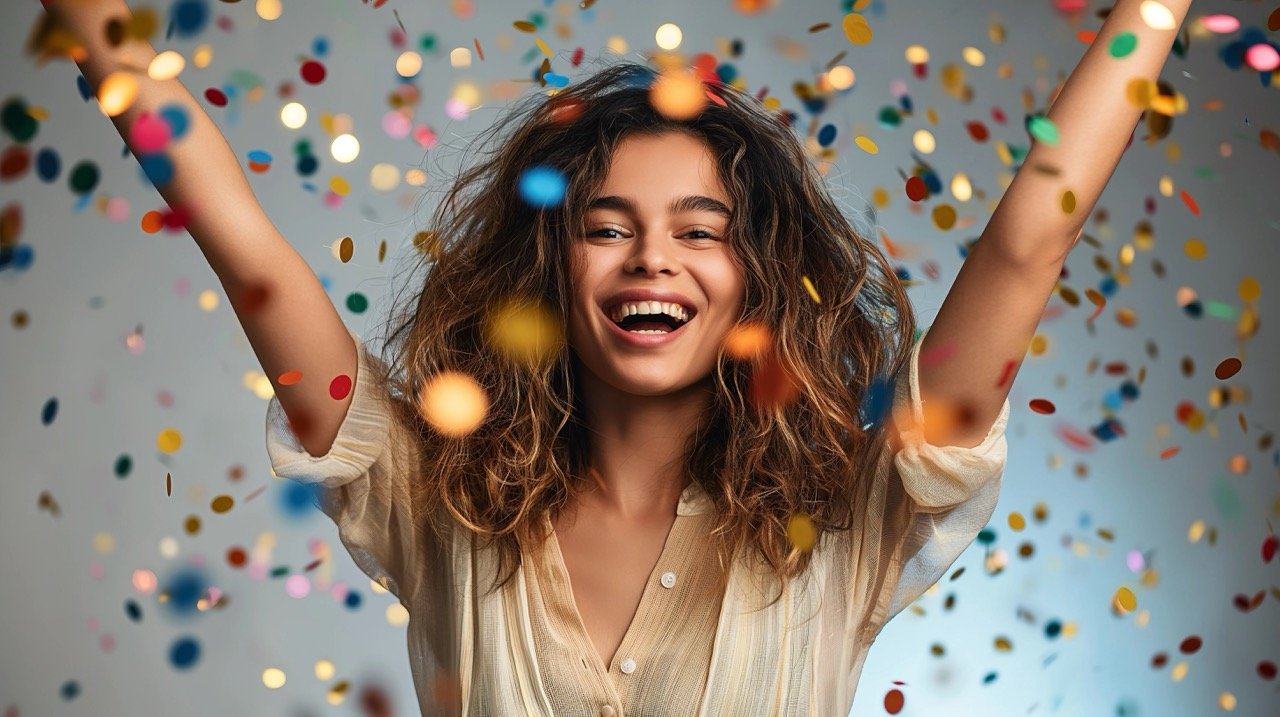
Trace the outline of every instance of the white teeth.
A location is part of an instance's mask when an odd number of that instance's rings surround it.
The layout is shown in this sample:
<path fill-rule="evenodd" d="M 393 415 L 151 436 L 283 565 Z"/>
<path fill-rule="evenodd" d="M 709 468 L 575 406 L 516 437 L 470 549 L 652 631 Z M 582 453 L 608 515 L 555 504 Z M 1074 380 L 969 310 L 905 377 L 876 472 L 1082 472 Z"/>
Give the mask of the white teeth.
<path fill-rule="evenodd" d="M 689 312 L 679 304 L 650 301 L 642 301 L 640 302 L 626 302 L 615 308 L 611 314 L 611 318 L 616 322 L 620 322 L 625 317 L 634 314 L 664 314 L 670 316 L 683 323 L 689 320 L 690 316 Z"/>

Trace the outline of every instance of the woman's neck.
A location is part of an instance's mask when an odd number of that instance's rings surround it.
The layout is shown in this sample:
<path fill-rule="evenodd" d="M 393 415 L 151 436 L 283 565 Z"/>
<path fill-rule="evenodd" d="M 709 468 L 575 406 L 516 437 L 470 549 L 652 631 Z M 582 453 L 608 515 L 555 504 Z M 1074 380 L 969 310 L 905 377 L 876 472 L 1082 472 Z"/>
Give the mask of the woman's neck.
<path fill-rule="evenodd" d="M 673 517 L 682 492 L 688 484 L 684 472 L 684 451 L 689 437 L 704 419 L 712 398 L 709 379 L 676 392 L 659 396 L 639 396 L 622 392 L 585 370 L 581 370 L 579 381 L 587 426 L 591 436 L 590 477 L 595 485 L 578 495 L 579 506 L 623 520 L 644 520 Z"/>

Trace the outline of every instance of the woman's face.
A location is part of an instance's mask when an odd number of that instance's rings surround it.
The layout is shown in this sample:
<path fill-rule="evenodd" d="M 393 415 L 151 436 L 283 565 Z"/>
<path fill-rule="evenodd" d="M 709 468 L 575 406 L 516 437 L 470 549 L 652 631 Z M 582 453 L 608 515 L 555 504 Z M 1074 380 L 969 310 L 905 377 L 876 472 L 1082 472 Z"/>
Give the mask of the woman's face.
<path fill-rule="evenodd" d="M 622 392 L 645 396 L 661 395 L 682 389 L 708 376 L 714 367 L 719 346 L 738 319 L 744 297 L 744 279 L 725 238 L 732 202 L 721 184 L 712 155 L 701 141 L 678 131 L 654 136 L 634 135 L 624 138 L 615 150 L 606 179 L 587 211 L 585 236 L 572 238 L 581 259 L 571 279 L 572 303 L 569 313 L 568 340 L 587 371 Z M 674 309 L 641 303 L 642 297 L 623 294 L 633 290 L 657 292 L 659 301 L 679 304 L 674 318 L 636 323 L 636 318 L 625 319 L 622 328 L 614 320 L 633 303 L 641 314 Z M 654 332 L 636 334 L 635 328 Z"/>

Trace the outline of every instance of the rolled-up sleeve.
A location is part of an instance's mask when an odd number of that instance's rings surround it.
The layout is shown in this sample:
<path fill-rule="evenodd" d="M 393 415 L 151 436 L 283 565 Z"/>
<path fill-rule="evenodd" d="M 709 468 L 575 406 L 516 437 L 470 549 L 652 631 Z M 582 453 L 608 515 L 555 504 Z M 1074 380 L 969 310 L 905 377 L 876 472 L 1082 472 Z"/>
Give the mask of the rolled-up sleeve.
<path fill-rule="evenodd" d="M 424 532 L 417 527 L 409 495 L 409 482 L 416 473 L 412 436 L 392 416 L 391 396 L 382 387 L 386 369 L 368 350 L 361 339 L 352 333 L 359 356 L 351 404 L 328 453 L 322 456 L 311 456 L 293 433 L 279 399 L 273 396 L 268 403 L 266 422 L 266 446 L 273 471 L 280 477 L 318 486 L 319 506 L 337 525 L 340 539 L 360 569 L 404 602 L 424 566 L 418 564 Z"/>
<path fill-rule="evenodd" d="M 899 483 L 887 486 L 888 506 L 881 522 L 889 565 L 882 566 L 897 577 L 882 616 L 884 623 L 904 609 L 941 578 L 992 517 L 998 499 L 1008 450 L 1005 432 L 1011 408 L 1007 398 L 982 442 L 973 447 L 932 445 L 924 440 L 922 402 L 920 397 L 918 363 L 923 334 L 916 341 L 895 387 L 894 423 L 899 440 L 891 462 L 883 462 L 881 479 Z"/>

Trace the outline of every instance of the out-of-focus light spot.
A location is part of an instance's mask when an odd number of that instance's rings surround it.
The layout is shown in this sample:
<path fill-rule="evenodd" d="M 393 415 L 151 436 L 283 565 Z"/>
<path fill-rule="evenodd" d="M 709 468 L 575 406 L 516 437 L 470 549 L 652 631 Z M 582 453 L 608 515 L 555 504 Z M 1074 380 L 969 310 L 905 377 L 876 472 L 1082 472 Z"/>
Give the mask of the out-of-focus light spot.
<path fill-rule="evenodd" d="M 923 129 L 918 129 L 913 135 L 913 145 L 917 150 L 923 154 L 931 154 L 936 148 L 936 141 L 933 134 L 927 130 Z"/>
<path fill-rule="evenodd" d="M 607 49 L 611 52 L 618 55 L 622 55 L 628 53 L 628 43 L 622 36 L 614 35 L 609 38 L 606 44 Z"/>
<path fill-rule="evenodd" d="M 453 49 L 450 53 L 450 62 L 452 67 L 457 68 L 465 68 L 470 66 L 472 61 L 471 56 L 471 52 L 470 48 L 460 47 Z"/>
<path fill-rule="evenodd" d="M 966 174 L 962 173 L 958 173 L 953 177 L 950 188 L 952 195 L 959 201 L 963 202 L 969 200 L 972 196 L 972 188 L 971 183 Z"/>
<path fill-rule="evenodd" d="M 673 23 L 666 23 L 658 27 L 655 33 L 655 42 L 661 48 L 669 51 L 674 50 L 679 47 L 682 41 L 682 32 L 680 28 Z"/>
<path fill-rule="evenodd" d="M 845 65 L 837 65 L 827 72 L 827 79 L 833 88 L 840 90 L 845 90 L 854 85 L 856 78 L 854 71 L 849 67 Z"/>
<path fill-rule="evenodd" d="M 124 112 L 132 106 L 138 94 L 138 84 L 136 79 L 131 75 L 124 72 L 112 72 L 101 82 L 98 93 L 98 98 L 102 112 L 109 117 L 114 117 Z"/>
<path fill-rule="evenodd" d="M 336 137 L 331 144 L 330 150 L 332 155 L 336 161 L 343 163 L 349 163 L 353 161 L 358 157 L 360 148 L 358 140 L 353 135 L 347 134 L 343 134 Z"/>
<path fill-rule="evenodd" d="M 286 679 L 286 675 L 282 670 L 273 667 L 263 670 L 262 675 L 262 681 L 265 686 L 270 689 L 277 689 L 285 685 Z"/>
<path fill-rule="evenodd" d="M 386 163 L 379 163 L 372 168 L 370 174 L 370 185 L 375 189 L 379 191 L 390 191 L 396 188 L 400 182 L 400 171 L 396 166 Z"/>
<path fill-rule="evenodd" d="M 1215 14 L 1202 17 L 1200 21 L 1203 26 L 1212 32 L 1222 34 L 1227 34 L 1232 33 L 1239 29 L 1240 23 L 1236 17 L 1224 14 Z"/>
<path fill-rule="evenodd" d="M 965 62 L 974 67 L 981 67 L 985 65 L 986 58 L 984 53 L 976 47 L 969 46 L 964 48 L 962 52 L 962 56 Z"/>
<path fill-rule="evenodd" d="M 179 546 L 175 538 L 167 537 L 160 540 L 158 551 L 162 557 L 170 559 L 176 557 L 179 551 Z"/>
<path fill-rule="evenodd" d="M 410 78 L 414 77 L 420 72 L 423 63 L 421 55 L 414 51 L 405 51 L 399 55 L 396 61 L 395 66 L 397 72 L 401 77 Z"/>
<path fill-rule="evenodd" d="M 454 87 L 451 98 L 465 107 L 473 109 L 478 107 L 481 103 L 481 94 L 479 89 L 475 84 L 468 82 L 460 82 Z"/>
<path fill-rule="evenodd" d="M 278 0 L 257 0 L 255 8 L 256 12 L 261 19 L 269 21 L 273 21 L 279 18 L 282 13 L 282 3 Z"/>
<path fill-rule="evenodd" d="M 407 624 L 409 618 L 409 614 L 402 604 L 397 601 L 388 605 L 385 611 L 385 617 L 389 625 L 397 627 L 403 626 Z"/>
<path fill-rule="evenodd" d="M 101 554 L 108 554 L 114 551 L 115 543 L 114 539 L 111 534 L 104 532 L 99 532 L 94 535 L 93 541 L 94 549 Z"/>
<path fill-rule="evenodd" d="M 200 293 L 197 298 L 197 304 L 200 309 L 206 312 L 211 312 L 217 309 L 220 304 L 220 299 L 217 293 L 212 290 L 205 290 Z"/>
<path fill-rule="evenodd" d="M 149 64 L 147 73 L 150 78 L 157 81 L 162 81 L 175 78 L 180 74 L 185 67 L 186 62 L 184 57 L 178 52 L 171 50 L 167 50 L 155 56 Z"/>
<path fill-rule="evenodd" d="M 146 569 L 136 569 L 131 576 L 131 583 L 134 590 L 143 595 L 148 595 L 154 592 L 158 584 L 158 579 L 153 571 Z"/>
<path fill-rule="evenodd" d="M 332 679 L 336 673 L 336 668 L 334 664 L 331 660 L 321 659 L 314 664 L 313 670 L 315 677 L 319 680 L 326 681 Z"/>
<path fill-rule="evenodd" d="M 426 174 L 422 169 L 413 168 L 405 171 L 404 178 L 405 183 L 410 186 L 419 187 L 425 185 L 427 178 Z"/>
<path fill-rule="evenodd" d="M 1168 8 L 1156 0 L 1144 0 L 1139 7 L 1141 18 L 1151 28 L 1157 30 L 1173 30 L 1176 26 L 1173 14 Z"/>
<path fill-rule="evenodd" d="M 305 106 L 297 102 L 290 102 L 282 107 L 280 115 L 282 124 L 290 129 L 298 129 L 305 125 L 308 115 Z"/>
<path fill-rule="evenodd" d="M 929 53 L 927 49 L 920 45 L 910 45 L 905 52 L 905 57 L 908 63 L 915 65 L 927 63 L 929 59 Z"/>

